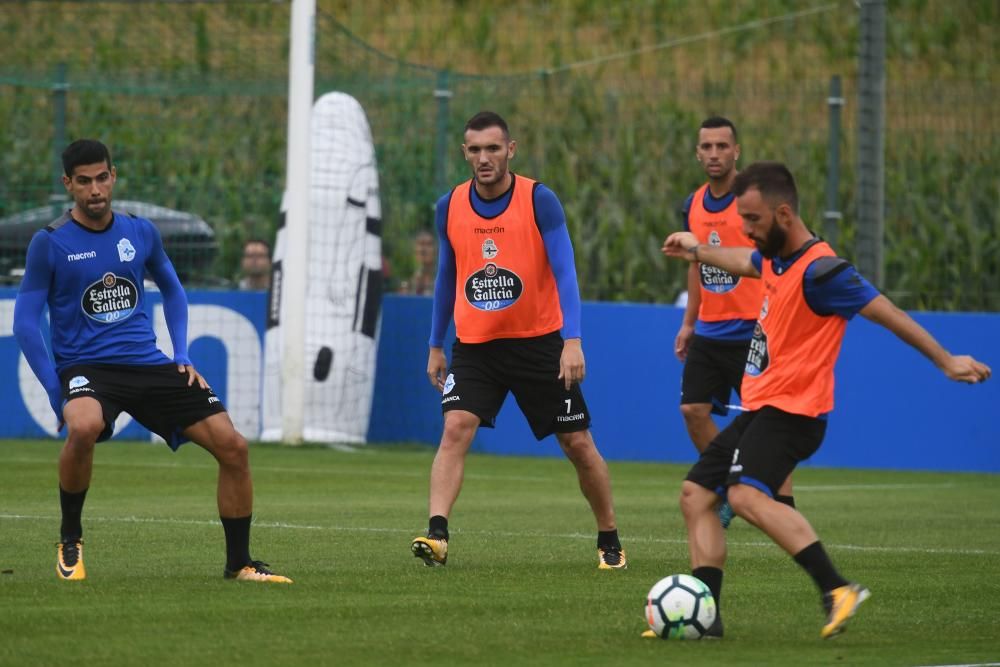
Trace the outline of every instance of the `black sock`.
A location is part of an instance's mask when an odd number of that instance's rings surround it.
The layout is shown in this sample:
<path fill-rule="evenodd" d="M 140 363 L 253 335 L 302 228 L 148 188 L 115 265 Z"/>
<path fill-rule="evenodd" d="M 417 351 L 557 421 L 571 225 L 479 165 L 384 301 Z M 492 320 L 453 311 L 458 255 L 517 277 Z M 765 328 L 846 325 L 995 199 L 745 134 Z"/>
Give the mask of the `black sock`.
<path fill-rule="evenodd" d="M 598 548 L 612 548 L 620 550 L 621 546 L 617 529 L 613 529 L 611 530 L 598 532 L 597 543 Z"/>
<path fill-rule="evenodd" d="M 240 570 L 251 562 L 251 558 L 249 550 L 249 538 L 252 515 L 247 517 L 233 518 L 220 517 L 224 529 L 226 545 L 227 560 L 226 569 L 231 572 L 236 572 Z"/>
<path fill-rule="evenodd" d="M 794 509 L 796 507 L 795 504 L 794 496 L 790 495 L 778 495 L 774 495 L 774 500 L 781 503 L 785 504 Z"/>
<path fill-rule="evenodd" d="M 816 541 L 793 556 L 795 561 L 804 568 L 817 585 L 821 592 L 825 593 L 849 583 L 837 572 L 820 542 Z"/>
<path fill-rule="evenodd" d="M 709 589 L 715 601 L 717 610 L 721 609 L 720 601 L 723 576 L 723 570 L 719 568 L 708 566 L 697 567 L 692 569 L 692 576 L 704 582 Z"/>
<path fill-rule="evenodd" d="M 449 540 L 448 521 L 447 517 L 436 515 L 429 518 L 429 524 L 428 535 L 435 538 Z"/>
<path fill-rule="evenodd" d="M 82 533 L 81 517 L 87 489 L 77 493 L 66 492 L 60 485 L 59 489 L 62 518 L 61 527 L 61 538 L 62 542 L 73 541 L 82 538 Z"/>

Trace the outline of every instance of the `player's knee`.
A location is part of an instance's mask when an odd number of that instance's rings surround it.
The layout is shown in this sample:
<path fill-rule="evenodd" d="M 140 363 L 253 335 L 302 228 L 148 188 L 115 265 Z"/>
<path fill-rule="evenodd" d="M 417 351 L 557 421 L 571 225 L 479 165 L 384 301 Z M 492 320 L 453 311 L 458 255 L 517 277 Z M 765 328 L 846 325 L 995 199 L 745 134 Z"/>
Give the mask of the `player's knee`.
<path fill-rule="evenodd" d="M 246 469 L 249 468 L 249 453 L 248 444 L 245 438 L 234 429 L 231 433 L 222 438 L 215 449 L 216 457 L 221 465 L 229 467 Z"/>
<path fill-rule="evenodd" d="M 453 412 L 446 415 L 440 448 L 449 449 L 455 448 L 460 449 L 466 448 L 473 438 L 480 419 L 471 414 L 461 415 Z"/>
<path fill-rule="evenodd" d="M 682 485 L 679 501 L 682 512 L 685 517 L 690 517 L 705 511 L 710 511 L 717 500 L 716 494 L 693 482 L 685 480 Z"/>
<path fill-rule="evenodd" d="M 102 415 L 95 415 L 86 414 L 73 417 L 67 421 L 67 444 L 76 447 L 93 447 L 100 436 L 105 429 L 106 425 Z"/>
<path fill-rule="evenodd" d="M 767 498 L 763 493 L 752 487 L 742 484 L 737 484 L 730 487 L 727 496 L 728 501 L 734 512 L 738 515 L 745 518 L 752 515 L 755 504 Z"/>
<path fill-rule="evenodd" d="M 557 433 L 557 439 L 566 456 L 573 462 L 581 462 L 586 461 L 595 456 L 599 456 L 589 430 L 568 433 Z"/>
<path fill-rule="evenodd" d="M 680 409 L 682 416 L 687 424 L 700 424 L 710 419 L 711 407 L 709 404 L 702 404 L 681 404 Z"/>

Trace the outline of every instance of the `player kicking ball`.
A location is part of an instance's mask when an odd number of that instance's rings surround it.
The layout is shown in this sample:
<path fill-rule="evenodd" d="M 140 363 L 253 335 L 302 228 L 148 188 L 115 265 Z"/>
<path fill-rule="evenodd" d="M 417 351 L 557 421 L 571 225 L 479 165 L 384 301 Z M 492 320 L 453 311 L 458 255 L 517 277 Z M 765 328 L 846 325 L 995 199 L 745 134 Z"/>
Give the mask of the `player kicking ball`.
<path fill-rule="evenodd" d="M 727 541 L 714 509 L 726 497 L 736 514 L 766 534 L 798 563 L 817 584 L 827 616 L 820 637 L 836 637 L 870 593 L 865 586 L 846 580 L 835 567 L 814 530 L 801 512 L 775 499 L 780 487 L 799 463 L 813 455 L 822 443 L 834 398 L 834 369 L 848 321 L 857 313 L 884 327 L 927 357 L 951 380 L 973 384 L 989 379 L 991 369 L 970 356 L 950 354 L 928 332 L 868 283 L 846 260 L 837 257 L 831 247 L 809 231 L 798 214 L 797 188 L 789 169 L 777 162 L 757 162 L 739 173 L 732 186 L 745 233 L 757 249 L 703 245 L 689 232 L 671 233 L 662 249 L 667 256 L 713 265 L 736 275 L 763 280 L 763 298 L 750 346 L 742 386 L 743 413 L 709 443 L 683 482 L 680 503 L 687 529 L 692 574 L 708 586 L 719 610 Z M 721 616 L 717 614 L 713 637 L 723 635 Z"/>

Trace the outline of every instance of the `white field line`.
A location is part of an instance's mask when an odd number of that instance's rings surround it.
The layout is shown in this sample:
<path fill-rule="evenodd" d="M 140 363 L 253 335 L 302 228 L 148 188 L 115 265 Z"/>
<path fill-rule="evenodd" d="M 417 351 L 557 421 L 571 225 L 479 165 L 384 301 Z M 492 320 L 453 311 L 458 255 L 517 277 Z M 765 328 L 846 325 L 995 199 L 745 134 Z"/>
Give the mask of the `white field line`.
<path fill-rule="evenodd" d="M 360 477 L 366 473 L 380 477 L 425 478 L 429 476 L 429 465 L 427 470 L 401 471 L 389 471 L 378 468 L 361 468 L 354 466 L 343 468 L 313 467 L 261 466 L 251 464 L 253 472 L 266 472 Z M 898 490 L 937 488 L 955 488 L 961 485 L 951 482 L 933 483 L 878 483 L 868 484 L 820 485 L 800 484 L 794 486 L 794 492 L 807 491 Z M 216 470 L 216 465 L 212 463 L 130 462 L 111 462 L 95 461 L 95 466 L 114 468 L 134 468 Z M 466 479 L 544 483 L 558 482 L 566 476 L 531 476 L 501 475 L 467 472 Z M 662 486 L 682 482 L 681 478 L 665 478 L 661 476 L 651 476 L 647 479 L 629 481 L 630 486 Z M 55 459 L 14 458 L 1 460 L 5 463 L 56 465 Z M 571 476 L 573 472 L 567 467 L 567 472 Z"/>
<path fill-rule="evenodd" d="M 910 553 L 930 555 L 948 555 L 993 556 L 1000 555 L 1000 551 L 980 549 L 932 548 L 924 547 L 895 547 L 837 544 L 825 544 L 827 548 L 853 551 L 885 553 Z M 254 521 L 254 527 L 292 530 L 367 533 L 393 533 L 411 535 L 415 532 L 413 528 L 400 528 L 299 524 L 283 522 Z M 473 535 L 504 539 L 509 538 L 587 540 L 591 542 L 594 538 L 593 534 L 573 533 L 547 533 L 471 530 L 454 530 L 455 534 Z M 104 517 L 86 516 L 86 522 L 109 523 L 154 524 L 208 526 L 216 527 L 222 524 L 216 520 L 195 520 L 131 516 L 125 517 Z M 688 542 L 682 538 L 661 538 L 630 536 L 624 540 L 631 543 L 668 544 L 684 545 Z M 5 514 L 0 513 L 0 520 L 13 520 L 58 522 L 57 516 Z M 760 548 L 778 548 L 772 542 L 760 541 L 741 541 L 729 540 L 730 545 Z"/>

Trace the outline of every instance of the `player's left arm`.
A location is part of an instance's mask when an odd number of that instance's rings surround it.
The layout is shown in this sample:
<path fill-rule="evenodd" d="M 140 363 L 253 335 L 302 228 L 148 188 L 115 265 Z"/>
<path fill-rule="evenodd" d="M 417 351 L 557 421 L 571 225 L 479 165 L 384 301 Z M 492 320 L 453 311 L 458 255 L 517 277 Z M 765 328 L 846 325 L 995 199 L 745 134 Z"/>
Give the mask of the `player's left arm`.
<path fill-rule="evenodd" d="M 560 360 L 560 372 L 557 378 L 563 381 L 567 390 L 575 383 L 583 381 L 586 371 L 581 339 L 581 305 L 573 247 L 569 236 L 564 210 L 556 195 L 544 185 L 538 184 L 534 192 L 536 219 L 557 286 L 563 318 L 562 336 L 565 340 Z"/>
<path fill-rule="evenodd" d="M 989 367 L 968 356 L 955 356 L 948 352 L 933 336 L 862 277 L 850 263 L 840 257 L 823 257 L 814 261 L 806 270 L 804 288 L 806 300 L 814 311 L 822 315 L 838 315 L 850 320 L 857 313 L 884 327 L 926 356 L 952 380 L 974 383 L 986 380 L 990 375 Z"/>
<path fill-rule="evenodd" d="M 203 389 L 209 388 L 208 383 L 193 366 L 188 355 L 187 331 L 188 327 L 188 303 L 185 292 L 174 267 L 165 253 L 159 231 L 150 223 L 147 229 L 147 241 L 150 252 L 145 267 L 161 292 L 165 320 L 173 348 L 174 361 L 177 365 L 178 372 L 186 374 L 188 379 L 188 387 L 196 383 Z"/>
<path fill-rule="evenodd" d="M 947 350 L 924 328 L 885 296 L 879 295 L 860 311 L 861 315 L 889 330 L 902 340 L 916 349 L 929 359 L 951 380 L 973 384 L 985 381 L 991 376 L 991 368 L 968 355 L 953 355 Z"/>

